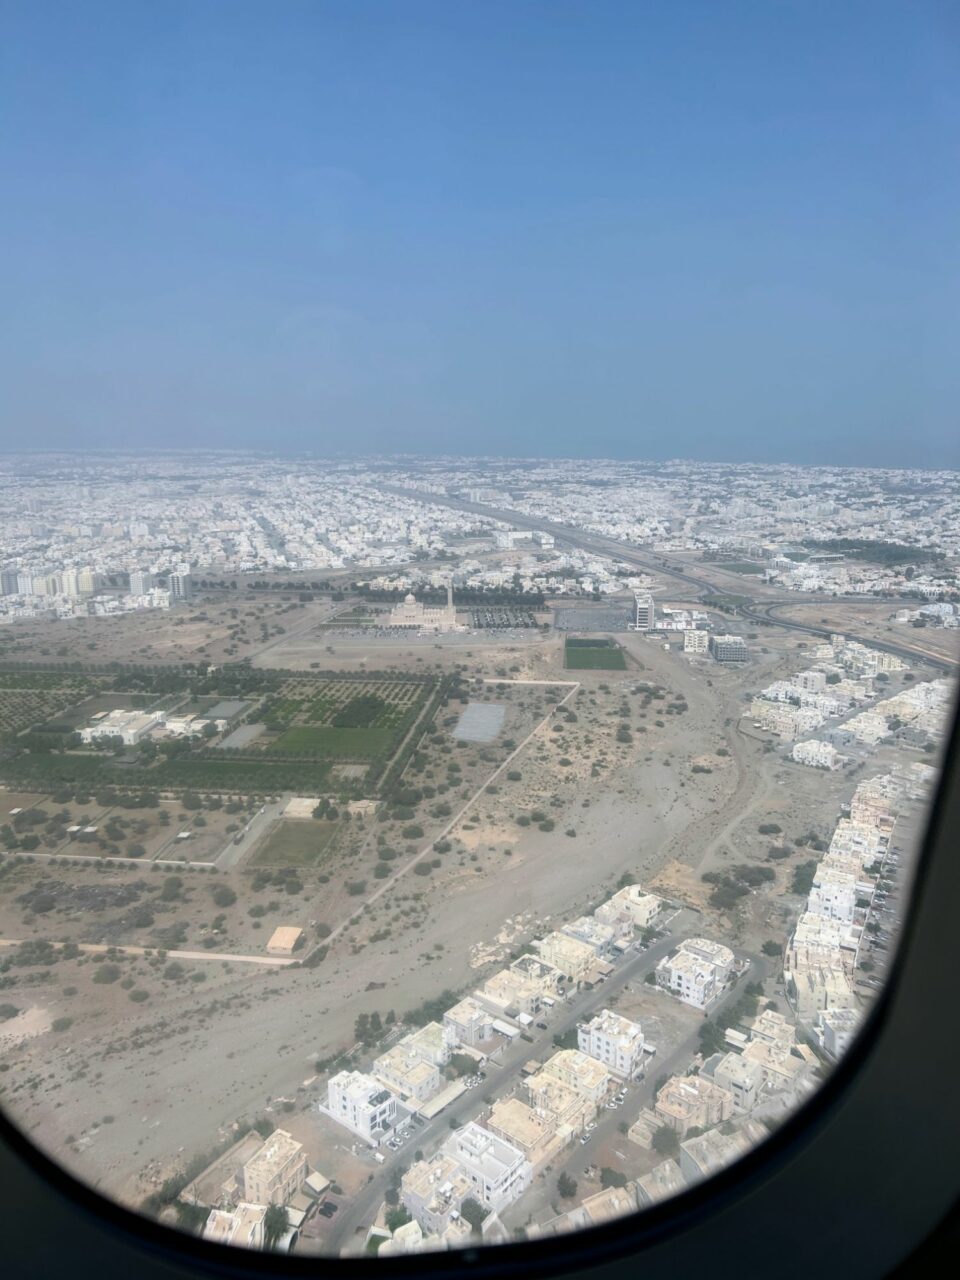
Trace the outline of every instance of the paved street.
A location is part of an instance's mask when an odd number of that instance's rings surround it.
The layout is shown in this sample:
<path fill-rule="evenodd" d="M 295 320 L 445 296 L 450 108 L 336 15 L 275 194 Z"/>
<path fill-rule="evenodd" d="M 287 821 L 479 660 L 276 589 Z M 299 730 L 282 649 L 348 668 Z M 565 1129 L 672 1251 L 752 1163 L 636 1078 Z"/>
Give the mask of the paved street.
<path fill-rule="evenodd" d="M 649 572 L 666 577 L 706 597 L 724 594 L 715 582 L 692 571 L 692 566 L 674 560 L 660 552 L 653 553 L 614 538 L 531 516 L 517 510 L 495 508 L 437 493 L 404 489 L 386 485 L 385 490 L 450 508 L 489 516 L 518 528 L 552 533 L 558 541 L 600 554 L 612 556 Z M 798 592 L 795 598 L 755 600 L 739 606 L 738 614 L 755 622 L 772 623 L 778 627 L 825 638 L 831 633 L 829 628 L 785 619 L 772 612 L 777 606 L 815 603 L 824 598 L 835 604 L 838 597 L 819 597 L 815 594 Z M 919 659 L 941 670 L 953 671 L 956 664 L 930 652 L 922 645 L 898 643 L 885 639 L 861 636 L 848 629 L 848 638 L 861 640 L 874 648 L 911 660 Z M 746 585 L 734 575 L 727 575 L 736 580 L 736 594 L 742 595 Z M 718 572 L 716 565 L 711 567 L 714 573 Z"/>
<path fill-rule="evenodd" d="M 399 1152 L 382 1149 L 387 1158 L 381 1167 L 370 1161 L 376 1175 L 357 1197 L 342 1204 L 333 1230 L 325 1239 L 325 1249 L 335 1252 L 349 1244 L 357 1230 L 370 1222 L 398 1165 L 409 1167 L 418 1148 L 430 1156 L 449 1133 L 453 1118 L 462 1124 L 475 1119 L 490 1106 L 485 1098 L 499 1098 L 514 1091 L 520 1079 L 520 1067 L 531 1058 L 546 1059 L 555 1049 L 553 1036 L 561 1036 L 609 1004 L 612 997 L 630 981 L 643 981 L 665 955 L 687 937 L 699 935 L 695 914 L 683 910 L 673 923 L 678 929 L 641 952 L 629 951 L 607 980 L 593 989 L 580 993 L 549 1011 L 547 1031 L 535 1031 L 532 1042 L 520 1039 L 504 1049 L 498 1065 L 491 1062 L 486 1069 L 488 1077 L 481 1088 L 468 1092 L 423 1127 L 417 1129 Z M 651 1096 L 653 1071 L 651 1067 L 646 1081 L 632 1087 L 627 1104 L 616 1112 L 601 1111 L 593 1141 L 606 1134 L 621 1120 L 633 1120 Z M 655 1075 L 685 1068 L 698 1046 L 695 1031 L 664 1059 L 654 1058 Z M 763 957 L 736 951 L 737 956 L 750 962 L 749 980 L 764 979 L 769 962 Z M 578 1167 L 589 1154 L 591 1146 L 573 1145 L 567 1162 Z M 729 999 L 739 996 L 740 984 L 716 1006 L 722 1009 Z"/>
<path fill-rule="evenodd" d="M 287 801 L 287 797 L 282 797 L 275 802 L 266 804 L 254 814 L 240 832 L 233 833 L 227 840 L 221 851 L 214 860 L 216 866 L 223 871 L 230 870 L 238 864 L 280 818 Z M 242 834 L 243 838 L 238 844 L 236 837 Z"/>

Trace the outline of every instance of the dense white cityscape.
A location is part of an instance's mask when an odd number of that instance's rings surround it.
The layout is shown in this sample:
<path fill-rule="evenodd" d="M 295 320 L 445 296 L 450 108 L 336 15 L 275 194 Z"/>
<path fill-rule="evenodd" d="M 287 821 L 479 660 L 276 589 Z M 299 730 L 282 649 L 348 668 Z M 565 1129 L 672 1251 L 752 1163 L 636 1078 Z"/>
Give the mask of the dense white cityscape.
<path fill-rule="evenodd" d="M 178 457 L 156 455 L 105 458 L 7 457 L 0 465 L 0 622 L 51 614 L 66 617 L 166 607 L 190 596 L 194 578 L 282 571 L 318 577 L 343 573 L 378 590 L 444 584 L 452 561 L 453 584 L 475 590 L 512 588 L 531 593 L 609 595 L 646 582 L 617 557 L 556 545 L 556 535 L 468 509 L 473 503 L 665 553 L 746 563 L 750 573 L 790 591 L 917 598 L 913 609 L 900 608 L 898 622 L 956 626 L 957 576 L 952 562 L 960 549 L 960 484 L 955 473 L 599 461 L 544 462 L 468 459 L 454 466 L 435 461 L 412 469 L 402 460 L 351 461 L 299 459 L 296 464 L 257 455 L 195 455 L 185 472 Z M 465 510 L 431 502 L 431 495 L 463 499 Z"/>

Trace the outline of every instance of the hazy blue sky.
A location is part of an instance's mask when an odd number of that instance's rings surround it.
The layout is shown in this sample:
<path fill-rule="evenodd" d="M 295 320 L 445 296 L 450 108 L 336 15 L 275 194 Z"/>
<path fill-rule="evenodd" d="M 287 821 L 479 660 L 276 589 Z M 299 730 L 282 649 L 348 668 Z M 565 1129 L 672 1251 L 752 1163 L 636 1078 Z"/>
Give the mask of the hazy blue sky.
<path fill-rule="evenodd" d="M 960 465 L 957 254 L 960 223 L 960 21 L 955 3 L 801 0 L 540 3 L 292 0 L 82 3 L 0 0 L 0 442 L 5 448 L 247 444 L 285 449 L 458 451 Z"/>

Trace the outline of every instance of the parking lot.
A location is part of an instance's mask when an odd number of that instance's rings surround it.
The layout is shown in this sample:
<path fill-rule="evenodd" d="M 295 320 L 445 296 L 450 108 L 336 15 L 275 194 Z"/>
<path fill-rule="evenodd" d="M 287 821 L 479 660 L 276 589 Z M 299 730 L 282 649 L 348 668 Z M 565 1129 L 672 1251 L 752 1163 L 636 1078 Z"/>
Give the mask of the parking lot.
<path fill-rule="evenodd" d="M 474 629 L 491 629 L 500 630 L 511 629 L 534 628 L 538 625 L 534 613 L 527 609 L 498 606 L 474 607 L 470 609 L 471 625 Z"/>
<path fill-rule="evenodd" d="M 903 890 L 909 868 L 912 864 L 912 849 L 908 849 L 909 841 L 899 839 L 884 852 L 876 883 L 867 911 L 858 958 L 859 972 L 856 983 L 859 988 L 876 991 L 884 985 L 887 971 L 903 922 Z"/>

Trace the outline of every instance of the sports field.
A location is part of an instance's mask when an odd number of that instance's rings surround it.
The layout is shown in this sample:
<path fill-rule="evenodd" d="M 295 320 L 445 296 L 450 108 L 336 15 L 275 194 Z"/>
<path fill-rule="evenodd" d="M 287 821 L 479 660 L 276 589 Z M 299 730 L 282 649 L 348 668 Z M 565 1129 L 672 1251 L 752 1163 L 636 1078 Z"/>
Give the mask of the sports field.
<path fill-rule="evenodd" d="M 283 820 L 268 836 L 254 854 L 248 865 L 259 866 L 315 867 L 324 860 L 338 829 L 336 823 L 314 820 Z"/>
<path fill-rule="evenodd" d="M 626 666 L 625 657 L 621 648 L 613 643 L 566 641 L 564 656 L 564 665 L 566 669 L 577 670 L 624 670 Z"/>
<path fill-rule="evenodd" d="M 764 572 L 764 566 L 753 562 L 745 561 L 735 561 L 718 563 L 716 567 L 729 571 L 749 575 L 762 575 Z"/>

